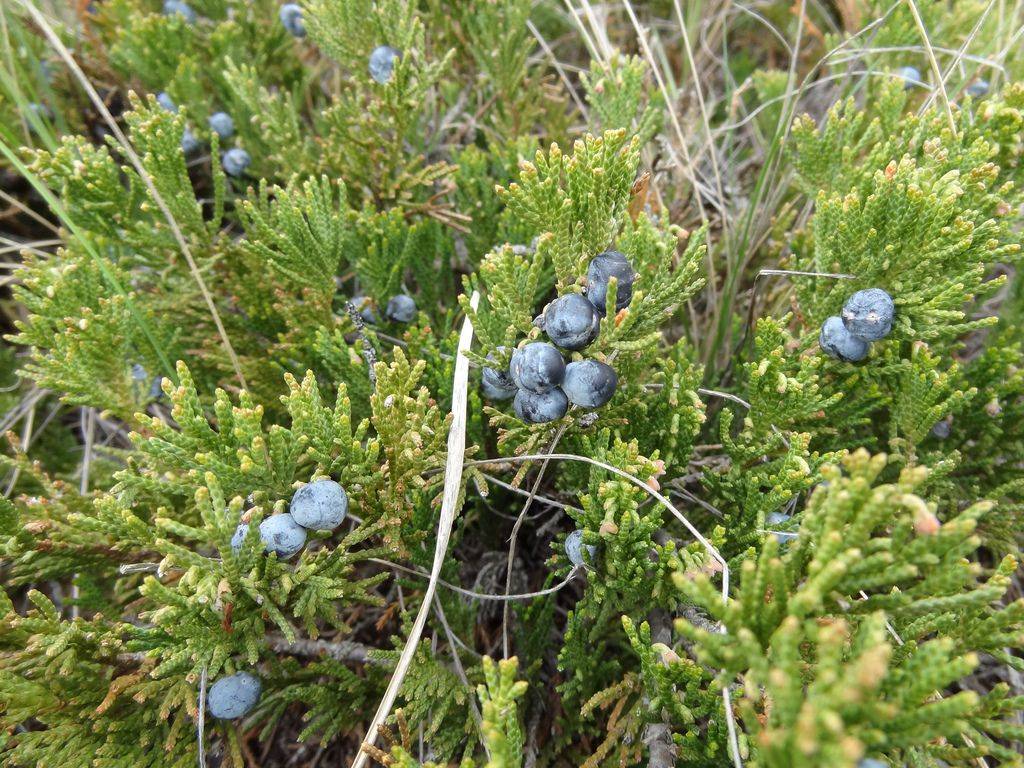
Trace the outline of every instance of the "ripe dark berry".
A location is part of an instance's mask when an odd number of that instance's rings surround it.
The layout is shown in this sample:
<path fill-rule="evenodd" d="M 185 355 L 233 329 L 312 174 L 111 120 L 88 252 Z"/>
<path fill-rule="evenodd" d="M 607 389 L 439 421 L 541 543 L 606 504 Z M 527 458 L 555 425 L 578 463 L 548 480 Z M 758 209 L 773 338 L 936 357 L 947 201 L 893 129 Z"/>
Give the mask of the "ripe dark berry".
<path fill-rule="evenodd" d="M 624 254 L 614 249 L 600 254 L 591 261 L 587 273 L 587 297 L 600 315 L 604 316 L 606 309 L 606 297 L 609 281 L 614 276 L 617 280 L 616 299 L 615 306 L 618 311 L 624 308 L 631 302 L 633 283 L 635 279 L 635 274 L 630 263 Z"/>
<path fill-rule="evenodd" d="M 160 107 L 169 112 L 174 113 L 178 113 L 178 107 L 169 94 L 164 91 L 160 91 L 156 96 L 156 100 Z"/>
<path fill-rule="evenodd" d="M 511 399 L 516 394 L 517 388 L 508 371 L 489 367 L 485 367 L 482 372 L 482 387 L 485 397 L 494 401 Z M 488 355 L 487 360 L 493 360 L 493 355 Z M 503 346 L 499 351 L 506 351 Z"/>
<path fill-rule="evenodd" d="M 41 118 L 52 121 L 54 118 L 54 112 L 48 105 L 36 102 L 28 103 L 28 108 Z"/>
<path fill-rule="evenodd" d="M 830 356 L 848 362 L 856 362 L 864 359 L 868 355 L 869 343 L 850 333 L 839 316 L 831 316 L 824 323 L 819 334 L 819 344 L 824 352 Z"/>
<path fill-rule="evenodd" d="M 585 559 L 589 562 L 593 561 L 596 555 L 596 547 L 593 545 L 585 545 L 583 541 L 583 531 L 578 529 L 571 532 L 566 538 L 564 544 L 565 552 L 571 564 L 575 566 L 579 566 L 583 564 Z"/>
<path fill-rule="evenodd" d="M 566 367 L 561 353 L 550 344 L 539 342 L 532 342 L 521 348 L 513 355 L 510 366 L 510 372 L 513 380 L 518 387 L 538 394 L 547 392 L 560 385 L 564 379 Z"/>
<path fill-rule="evenodd" d="M 417 308 L 415 302 L 410 296 L 403 294 L 398 294 L 389 299 L 384 312 L 386 318 L 394 322 L 407 323 L 411 322 L 416 318 Z"/>
<path fill-rule="evenodd" d="M 322 479 L 304 485 L 295 492 L 291 500 L 289 510 L 295 522 L 307 529 L 316 530 L 333 530 L 341 524 L 347 514 L 348 506 L 348 499 L 345 489 L 332 479 Z"/>
<path fill-rule="evenodd" d="M 966 88 L 966 93 L 976 100 L 984 96 L 988 93 L 990 86 L 989 82 L 985 79 L 979 78 L 974 81 Z"/>
<path fill-rule="evenodd" d="M 142 398 L 144 396 L 151 399 L 162 395 L 161 385 L 162 377 L 158 376 L 151 376 L 143 365 L 139 363 L 134 363 L 131 367 L 132 390 L 136 397 Z"/>
<path fill-rule="evenodd" d="M 228 139 L 233 135 L 235 130 L 233 120 L 226 112 L 221 111 L 211 115 L 208 120 L 209 127 L 217 134 L 220 139 Z"/>
<path fill-rule="evenodd" d="M 246 672 L 239 672 L 215 681 L 207 693 L 207 710 L 212 717 L 219 719 L 236 719 L 244 716 L 256 705 L 260 697 L 262 686 L 260 680 L 256 676 Z"/>
<path fill-rule="evenodd" d="M 842 320 L 848 331 L 853 335 L 866 341 L 876 341 L 888 336 L 891 331 L 895 310 L 893 299 L 886 291 L 878 288 L 873 288 L 857 291 L 847 300 L 842 311 Z"/>
<path fill-rule="evenodd" d="M 587 298 L 579 294 L 572 293 L 560 297 L 551 302 L 544 310 L 544 329 L 550 339 L 560 347 L 571 350 L 581 350 L 595 340 L 598 334 L 600 316 Z"/>
<path fill-rule="evenodd" d="M 936 423 L 931 430 L 931 434 L 939 440 L 944 440 L 950 437 L 951 431 L 951 422 L 945 419 Z"/>
<path fill-rule="evenodd" d="M 166 0 L 163 4 L 163 15 L 168 16 L 179 15 L 183 17 L 187 23 L 191 24 L 196 21 L 196 15 L 193 9 L 186 3 L 179 0 Z"/>
<path fill-rule="evenodd" d="M 370 298 L 363 296 L 357 296 L 352 298 L 352 304 L 355 307 L 364 323 L 371 324 L 376 324 L 377 318 L 373 310 L 373 304 Z"/>
<path fill-rule="evenodd" d="M 910 66 L 906 66 L 899 68 L 896 72 L 897 76 L 904 81 L 904 89 L 908 90 L 916 86 L 923 86 L 924 84 L 921 73 L 916 67 Z"/>
<path fill-rule="evenodd" d="M 260 524 L 259 531 L 267 552 L 276 552 L 280 558 L 285 559 L 291 557 L 302 549 L 306 540 L 306 529 L 297 523 L 289 512 L 265 518 Z"/>
<path fill-rule="evenodd" d="M 194 135 L 190 129 L 185 128 L 182 135 L 181 144 L 182 151 L 187 156 L 194 154 L 199 150 L 201 145 L 199 139 Z"/>
<path fill-rule="evenodd" d="M 222 158 L 222 166 L 226 174 L 233 177 L 239 177 L 243 175 L 251 163 L 251 156 L 243 149 L 235 147 L 225 152 Z"/>
<path fill-rule="evenodd" d="M 400 51 L 388 45 L 382 45 L 374 49 L 371 53 L 369 59 L 368 66 L 371 77 L 377 82 L 381 84 L 387 83 L 392 76 L 395 63 L 402 55 Z"/>
<path fill-rule="evenodd" d="M 777 528 L 784 525 L 791 519 L 791 515 L 777 511 L 767 514 L 765 521 L 768 528 Z M 775 531 L 773 534 L 777 542 L 781 544 L 794 536 L 788 532 Z"/>
<path fill-rule="evenodd" d="M 562 418 L 568 410 L 568 400 L 560 388 L 555 388 L 543 393 L 537 393 L 524 389 L 518 389 L 513 402 L 513 407 L 516 414 L 522 421 L 533 424 L 550 422 Z"/>
<path fill-rule="evenodd" d="M 286 30 L 292 35 L 297 38 L 302 38 L 306 36 L 306 30 L 304 25 L 302 8 L 296 3 L 287 3 L 282 5 L 279 11 L 279 19 Z"/>
<path fill-rule="evenodd" d="M 232 551 L 237 554 L 240 551 L 246 536 L 247 536 L 249 529 L 248 523 L 239 523 L 231 539 L 230 544 Z"/>
<path fill-rule="evenodd" d="M 573 404 L 586 408 L 598 408 L 607 403 L 614 395 L 617 385 L 617 375 L 612 367 L 602 362 L 590 359 L 570 363 L 566 368 L 562 389 Z"/>

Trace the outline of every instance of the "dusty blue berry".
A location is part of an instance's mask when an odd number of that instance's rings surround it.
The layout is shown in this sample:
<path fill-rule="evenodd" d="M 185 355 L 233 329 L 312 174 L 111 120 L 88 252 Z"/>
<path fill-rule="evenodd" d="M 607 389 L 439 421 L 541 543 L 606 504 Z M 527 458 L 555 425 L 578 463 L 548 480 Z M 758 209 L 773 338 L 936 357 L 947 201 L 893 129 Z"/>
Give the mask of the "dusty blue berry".
<path fill-rule="evenodd" d="M 411 322 L 415 319 L 417 311 L 416 303 L 410 296 L 403 294 L 398 294 L 389 299 L 384 312 L 386 318 L 394 322 L 407 323 Z"/>
<path fill-rule="evenodd" d="M 895 308 L 893 300 L 887 292 L 878 288 L 871 288 L 855 292 L 846 302 L 841 313 L 843 323 L 851 334 L 866 341 L 876 341 L 888 336 L 892 329 Z"/>
<path fill-rule="evenodd" d="M 543 393 L 537 393 L 524 389 L 518 389 L 513 402 L 513 407 L 518 418 L 527 423 L 545 423 L 562 418 L 568 410 L 568 400 L 560 388 L 555 388 Z"/>
<path fill-rule="evenodd" d="M 208 124 L 212 131 L 216 133 L 220 139 L 229 139 L 234 133 L 235 128 L 232 117 L 225 112 L 221 111 L 213 114 L 208 118 Z"/>
<path fill-rule="evenodd" d="M 236 719 L 245 716 L 256 705 L 259 700 L 262 688 L 259 678 L 247 672 L 240 672 L 219 679 L 211 685 L 207 693 L 207 710 L 210 716 L 219 719 Z"/>
<path fill-rule="evenodd" d="M 232 551 L 237 554 L 241 549 L 249 529 L 249 524 L 243 522 L 238 525 L 231 539 L 230 544 Z"/>
<path fill-rule="evenodd" d="M 138 399 L 144 396 L 147 390 L 151 381 L 150 375 L 144 366 L 139 363 L 133 363 L 130 370 L 132 392 Z"/>
<path fill-rule="evenodd" d="M 525 389 L 538 394 L 546 392 L 560 385 L 564 379 L 566 366 L 561 353 L 551 344 L 540 342 L 533 342 L 521 348 L 513 355 L 510 365 L 510 373 L 515 384 L 521 389 Z"/>
<path fill-rule="evenodd" d="M 951 431 L 951 424 L 949 420 L 941 420 L 934 425 L 931 430 L 931 434 L 939 440 L 944 440 L 950 437 Z"/>
<path fill-rule="evenodd" d="M 824 352 L 830 356 L 848 362 L 856 362 L 864 359 L 868 355 L 869 344 L 861 338 L 854 336 L 848 331 L 841 318 L 837 316 L 831 316 L 824 323 L 819 334 L 819 344 Z"/>
<path fill-rule="evenodd" d="M 377 82 L 381 84 L 387 83 L 392 76 L 395 63 L 402 55 L 400 51 L 388 45 L 382 45 L 374 49 L 370 54 L 368 66 L 371 77 Z"/>
<path fill-rule="evenodd" d="M 239 177 L 243 175 L 251 163 L 251 158 L 248 152 L 243 149 L 235 147 L 225 152 L 222 158 L 222 166 L 226 174 L 233 177 Z"/>
<path fill-rule="evenodd" d="M 287 31 L 295 37 L 302 38 L 306 36 L 306 31 L 303 18 L 303 13 L 301 7 L 295 3 L 287 3 L 282 5 L 279 11 L 279 17 L 282 24 Z"/>
<path fill-rule="evenodd" d="M 593 359 L 571 362 L 566 368 L 562 388 L 569 400 L 575 405 L 586 408 L 598 408 L 607 403 L 614 395 L 617 385 L 617 374 L 611 366 Z"/>
<path fill-rule="evenodd" d="M 870 758 L 864 758 L 858 764 L 858 768 L 890 768 L 886 763 L 876 759 Z"/>
<path fill-rule="evenodd" d="M 201 145 L 199 139 L 194 135 L 190 129 L 186 128 L 183 132 L 181 142 L 181 146 L 184 154 L 187 156 L 194 154 L 199 150 Z"/>
<path fill-rule="evenodd" d="M 593 562 L 596 555 L 596 547 L 593 545 L 585 545 L 583 541 L 583 531 L 578 529 L 571 532 L 566 538 L 564 544 L 565 552 L 571 564 L 575 566 L 579 566 L 583 564 L 585 559 L 589 562 Z"/>
<path fill-rule="evenodd" d="M 598 334 L 600 317 L 593 305 L 587 298 L 579 294 L 571 293 L 560 297 L 549 303 L 544 312 L 544 329 L 549 338 L 558 346 L 571 350 L 581 350 L 595 340 Z"/>
<path fill-rule="evenodd" d="M 316 530 L 333 530 L 341 524 L 347 514 L 348 506 L 348 499 L 345 489 L 338 483 L 330 479 L 321 479 L 302 486 L 294 494 L 291 500 L 289 510 L 295 522 L 307 529 Z"/>
<path fill-rule="evenodd" d="M 904 89 L 908 90 L 916 86 L 924 86 L 924 82 L 920 71 L 916 68 L 912 66 L 905 66 L 900 68 L 896 71 L 896 75 L 904 82 Z"/>
<path fill-rule="evenodd" d="M 589 264 L 587 274 L 587 297 L 600 315 L 604 315 L 606 310 L 606 296 L 609 282 L 612 277 L 617 279 L 615 308 L 619 311 L 629 305 L 632 297 L 632 290 L 635 274 L 630 263 L 624 254 L 615 250 L 610 250 L 597 255 Z"/>
<path fill-rule="evenodd" d="M 165 110 L 172 113 L 178 113 L 178 106 L 166 91 L 162 91 L 157 94 L 156 99 L 159 106 Z"/>
<path fill-rule="evenodd" d="M 777 528 L 786 524 L 791 519 L 791 515 L 786 514 L 778 511 L 770 512 L 766 517 L 766 526 L 770 528 Z M 789 539 L 793 537 L 789 532 L 784 532 L 776 531 L 773 535 L 778 543 L 783 544 Z"/>
<path fill-rule="evenodd" d="M 484 367 L 482 373 L 482 389 L 486 397 L 491 400 L 506 400 L 514 397 L 517 388 L 508 371 L 489 367 Z M 494 360 L 493 355 L 488 355 L 487 360 Z M 498 350 L 504 352 L 506 348 L 502 347 Z"/>
<path fill-rule="evenodd" d="M 301 550 L 305 543 L 306 537 L 306 529 L 297 523 L 289 512 L 277 515 L 272 515 L 261 522 L 259 528 L 261 538 L 264 543 L 267 552 L 276 552 L 281 559 L 289 558 Z"/>
<path fill-rule="evenodd" d="M 354 296 L 351 301 L 364 323 L 371 324 L 376 324 L 377 318 L 373 310 L 373 303 L 371 299 L 365 296 Z"/>
<path fill-rule="evenodd" d="M 29 109 L 41 118 L 48 120 L 54 120 L 54 115 L 53 110 L 48 105 L 36 102 L 33 102 L 28 105 Z"/>
<path fill-rule="evenodd" d="M 186 3 L 179 0 L 166 0 L 163 4 L 163 15 L 168 16 L 179 15 L 183 17 L 187 23 L 191 24 L 196 21 L 196 15 L 193 9 Z"/>
<path fill-rule="evenodd" d="M 966 93 L 975 99 L 981 98 L 988 93 L 990 86 L 988 81 L 979 77 L 967 86 Z"/>

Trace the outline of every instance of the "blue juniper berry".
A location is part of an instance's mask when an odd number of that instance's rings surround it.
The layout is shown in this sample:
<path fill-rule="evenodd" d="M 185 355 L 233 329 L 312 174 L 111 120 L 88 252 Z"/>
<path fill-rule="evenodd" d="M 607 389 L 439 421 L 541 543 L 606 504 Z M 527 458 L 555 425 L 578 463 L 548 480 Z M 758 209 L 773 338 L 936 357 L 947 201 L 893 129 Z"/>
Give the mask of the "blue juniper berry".
<path fill-rule="evenodd" d="M 614 395 L 617 385 L 617 375 L 611 366 L 594 359 L 571 362 L 566 368 L 562 388 L 569 400 L 575 405 L 586 408 L 598 408 L 607 403 Z"/>
<path fill-rule="evenodd" d="M 851 334 L 839 316 L 830 316 L 824 323 L 819 334 L 819 344 L 823 351 L 830 356 L 848 362 L 856 362 L 864 359 L 868 355 L 869 343 Z"/>
<path fill-rule="evenodd" d="M 247 672 L 239 672 L 219 679 L 207 690 L 207 708 L 210 715 L 218 719 L 236 719 L 245 716 L 256 704 L 260 697 L 262 686 L 259 678 Z"/>
<path fill-rule="evenodd" d="M 399 50 L 387 45 L 380 45 L 371 52 L 369 59 L 368 66 L 371 77 L 377 82 L 381 84 L 385 84 L 391 79 L 396 61 L 400 59 L 402 54 Z"/>
<path fill-rule="evenodd" d="M 562 390 L 556 387 L 543 393 L 537 393 L 524 389 L 518 389 L 513 402 L 513 407 L 516 414 L 522 421 L 533 424 L 550 422 L 562 418 L 568 410 L 568 400 Z"/>

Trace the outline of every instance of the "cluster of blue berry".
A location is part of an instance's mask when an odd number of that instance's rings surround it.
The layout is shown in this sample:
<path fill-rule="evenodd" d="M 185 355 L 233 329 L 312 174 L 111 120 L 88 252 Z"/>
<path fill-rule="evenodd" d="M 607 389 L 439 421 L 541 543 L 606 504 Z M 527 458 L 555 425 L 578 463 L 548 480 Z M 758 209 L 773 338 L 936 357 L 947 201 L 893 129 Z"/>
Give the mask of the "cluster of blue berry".
<path fill-rule="evenodd" d="M 391 79 L 395 65 L 402 55 L 399 50 L 387 45 L 381 45 L 374 49 L 369 56 L 368 68 L 371 76 L 377 83 L 384 84 Z M 247 151 L 238 146 L 224 152 L 221 159 L 222 168 L 226 174 L 234 178 L 242 178 L 253 160 Z M 284 3 L 279 10 L 279 18 L 282 25 L 295 38 L 303 38 L 307 35 L 301 7 L 295 3 Z M 165 0 L 162 13 L 167 16 L 180 16 L 189 24 L 195 23 L 197 16 L 191 6 L 181 0 Z M 226 112 L 217 112 L 209 118 L 209 126 L 223 140 L 229 139 L 234 133 L 234 122 Z M 187 157 L 199 151 L 201 142 L 189 128 L 185 128 L 181 141 L 182 150 Z M 399 322 L 410 322 L 415 315 L 415 305 L 408 296 L 395 298 L 403 300 L 405 306 L 396 308 L 397 313 L 407 315 L 408 319 L 392 318 Z M 156 97 L 161 106 L 168 111 L 177 112 L 178 107 L 166 92 L 162 92 Z"/>
<path fill-rule="evenodd" d="M 396 61 L 400 59 L 402 54 L 399 50 L 387 45 L 382 45 L 375 48 L 369 56 L 368 68 L 371 76 L 375 81 L 381 84 L 387 83 L 391 78 Z M 296 38 L 303 38 L 307 35 L 301 7 L 295 3 L 286 3 L 279 9 L 279 17 L 282 24 L 287 31 Z"/>
<path fill-rule="evenodd" d="M 332 479 L 322 479 L 304 485 L 294 493 L 287 513 L 267 517 L 260 523 L 259 534 L 267 552 L 275 552 L 279 558 L 289 558 L 301 550 L 305 543 L 307 530 L 334 530 L 342 523 L 348 511 L 348 497 L 343 487 Z M 249 524 L 241 521 L 230 541 L 233 552 L 239 552 L 248 534 Z"/>
<path fill-rule="evenodd" d="M 235 146 L 223 153 L 221 160 L 224 172 L 233 177 L 241 177 L 251 163 L 251 156 L 243 149 Z M 230 139 L 234 134 L 235 130 L 234 121 L 228 113 L 220 111 L 211 115 L 208 119 L 208 124 L 210 128 L 222 141 Z M 194 154 L 200 149 L 201 143 L 192 131 L 186 127 L 183 132 L 181 142 L 182 149 L 186 157 Z M 162 91 L 156 95 L 156 101 L 164 110 L 174 113 L 178 112 L 178 106 L 167 92 Z"/>
<path fill-rule="evenodd" d="M 871 288 L 855 292 L 846 302 L 840 316 L 831 316 L 824 321 L 819 337 L 819 345 L 826 354 L 843 361 L 852 362 L 863 360 L 867 356 L 871 342 L 881 340 L 890 334 L 894 320 L 895 308 L 893 300 L 887 292 L 879 288 Z"/>
<path fill-rule="evenodd" d="M 333 530 L 339 526 L 347 515 L 348 497 L 343 487 L 332 479 L 321 479 L 304 485 L 294 493 L 289 506 L 289 512 L 271 516 L 263 520 L 258 529 L 266 552 L 274 552 L 281 558 L 291 557 L 303 548 L 308 530 Z M 208 710 L 211 716 L 220 719 L 236 719 L 244 716 L 254 707 L 260 697 L 262 686 L 259 678 L 248 672 L 238 672 L 215 681 L 207 693 Z M 242 522 L 238 526 L 231 540 L 232 551 L 239 552 L 249 531 L 249 523 Z"/>
<path fill-rule="evenodd" d="M 512 354 L 508 370 L 484 367 L 481 388 L 490 400 L 506 400 L 512 398 L 515 414 L 526 423 L 545 423 L 564 417 L 570 403 L 588 409 L 601 407 L 611 399 L 617 387 L 617 376 L 611 365 L 592 359 L 567 362 L 552 343 L 530 342 L 516 349 Z M 608 288 L 612 278 L 616 280 L 615 308 L 619 311 L 630 303 L 635 274 L 627 258 L 620 251 L 610 250 L 597 255 L 588 266 L 586 296 L 574 293 L 561 296 L 548 304 L 537 323 L 556 346 L 571 351 L 582 350 L 597 338 L 601 316 L 606 313 Z"/>
<path fill-rule="evenodd" d="M 381 45 L 372 51 L 369 58 L 369 71 L 372 78 L 377 82 L 383 84 L 390 80 L 396 61 L 401 58 L 401 52 L 391 46 Z M 279 16 L 282 24 L 289 33 L 298 38 L 306 37 L 306 31 L 300 6 L 294 3 L 286 3 L 280 7 Z"/>

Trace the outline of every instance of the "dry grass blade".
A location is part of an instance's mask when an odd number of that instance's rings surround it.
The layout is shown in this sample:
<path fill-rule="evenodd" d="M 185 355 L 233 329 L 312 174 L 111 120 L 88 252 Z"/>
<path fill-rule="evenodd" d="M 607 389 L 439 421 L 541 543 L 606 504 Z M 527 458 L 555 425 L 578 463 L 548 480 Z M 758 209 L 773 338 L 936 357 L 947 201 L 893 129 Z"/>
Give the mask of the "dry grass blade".
<path fill-rule="evenodd" d="M 567 91 L 579 110 L 582 117 L 586 119 L 588 111 L 586 106 L 580 98 L 576 89 L 569 78 L 567 72 L 542 34 L 531 21 L 527 20 L 527 27 L 533 35 L 546 54 L 550 59 Z"/>
<path fill-rule="evenodd" d="M 674 0 L 674 8 L 680 29 L 688 64 L 693 80 L 695 93 L 701 117 L 702 124 L 708 143 L 708 151 L 716 186 L 716 193 L 720 204 L 724 205 L 725 199 L 725 194 L 722 176 L 718 161 L 718 153 L 710 126 L 710 121 L 707 107 L 697 70 L 697 66 L 683 12 L 679 0 Z M 731 216 L 722 216 L 722 225 L 724 230 L 728 232 Z M 668 105 L 671 110 L 673 105 Z"/>
<path fill-rule="evenodd" d="M 165 218 L 173 234 L 206 303 L 232 366 L 242 388 L 247 389 L 247 384 L 238 359 L 209 290 L 192 255 L 191 251 L 177 223 L 134 149 L 114 119 L 105 103 L 47 20 L 31 0 L 19 0 L 84 89 L 93 105 L 105 121 Z"/>
<path fill-rule="evenodd" d="M 0 188 L 0 199 L 9 204 L 38 223 L 50 230 L 56 234 L 60 234 L 59 228 L 20 201 L 16 199 Z"/>
<path fill-rule="evenodd" d="M 201 671 L 200 686 L 198 703 L 197 726 L 197 758 L 199 768 L 206 768 L 205 745 L 205 711 L 207 680 L 207 668 L 204 664 Z"/>
<path fill-rule="evenodd" d="M 908 5 L 924 44 L 926 52 L 932 71 L 937 83 L 937 89 L 940 95 L 952 135 L 957 136 L 956 122 L 950 104 L 946 90 L 943 75 L 932 47 L 930 38 L 916 4 L 915 0 L 907 0 Z"/>
<path fill-rule="evenodd" d="M 375 745 L 379 728 L 389 714 L 414 656 L 436 593 L 455 517 L 457 513 L 465 461 L 467 398 L 469 362 L 464 353 L 469 349 L 474 333 L 471 317 L 467 316 L 462 327 L 456 357 L 452 398 L 452 421 L 447 442 L 447 457 L 441 510 L 431 574 L 422 602 L 394 672 L 381 702 L 369 726 L 362 747 L 351 768 L 364 768 L 369 758 L 366 747 Z M 469 304 L 475 311 L 479 303 L 479 292 L 473 292 Z"/>
<path fill-rule="evenodd" d="M 685 162 L 684 170 L 693 188 L 693 195 L 698 207 L 702 222 L 707 224 L 708 218 L 702 199 L 695 169 L 682 128 L 675 109 L 668 108 L 670 119 Z M 630 2 L 626 0 L 621 0 L 633 26 L 643 54 L 654 76 L 665 103 L 671 107 L 674 102 L 668 91 L 666 84 Z M 714 282 L 714 269 L 709 249 L 709 286 Z M 669 148 L 674 157 L 675 153 L 669 143 Z"/>

